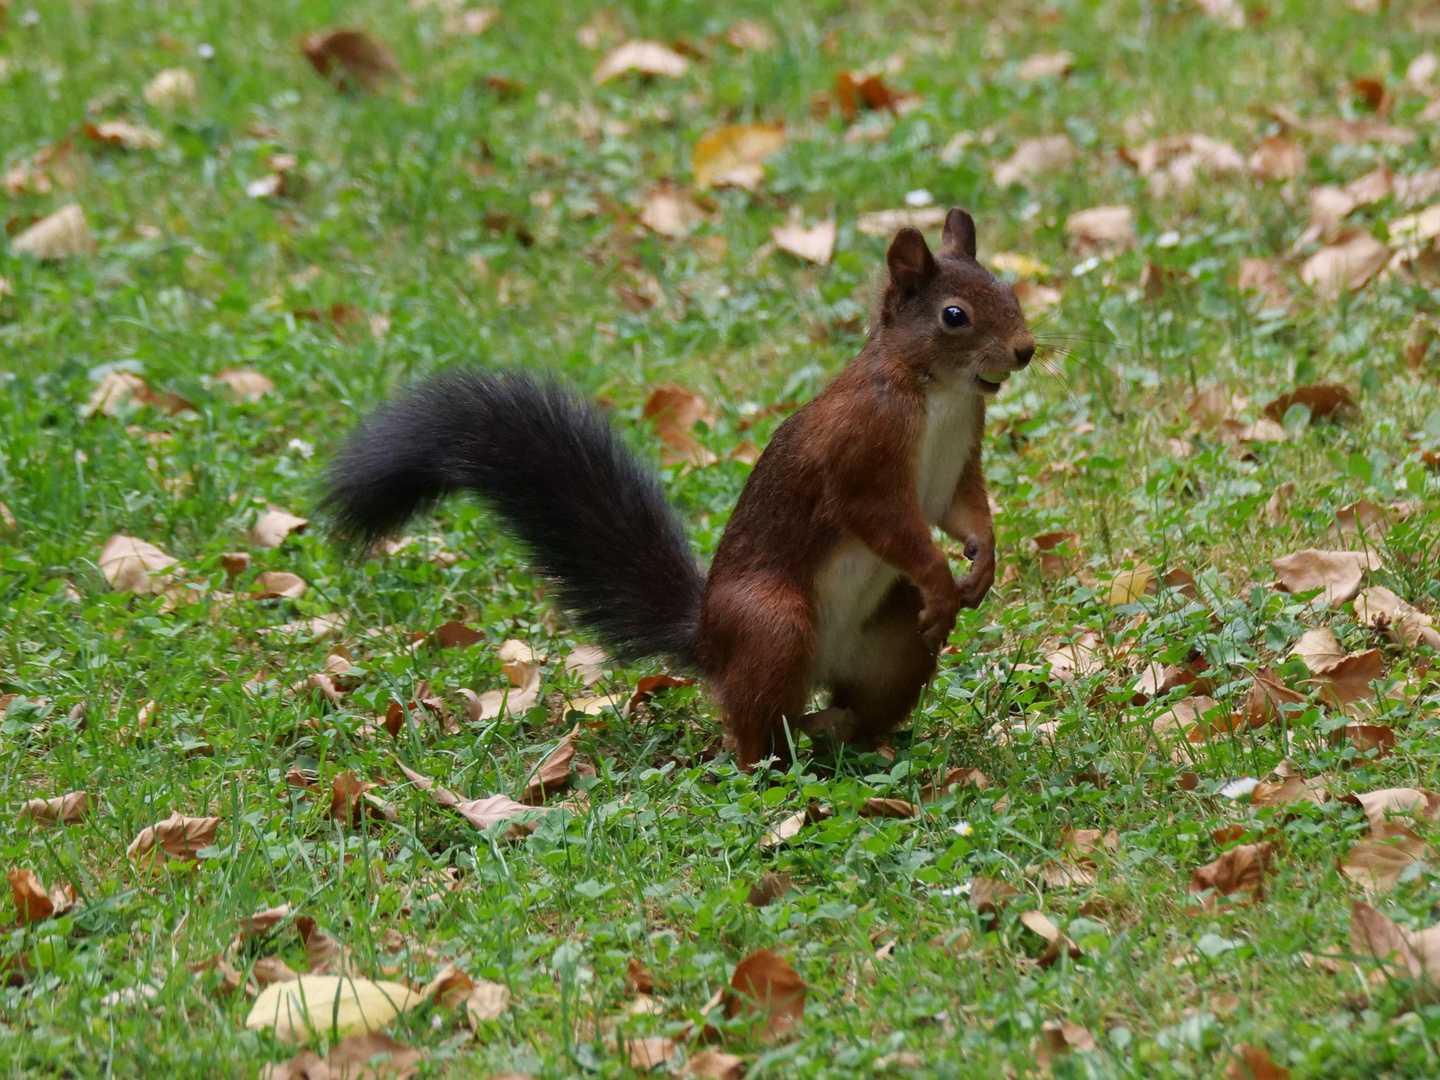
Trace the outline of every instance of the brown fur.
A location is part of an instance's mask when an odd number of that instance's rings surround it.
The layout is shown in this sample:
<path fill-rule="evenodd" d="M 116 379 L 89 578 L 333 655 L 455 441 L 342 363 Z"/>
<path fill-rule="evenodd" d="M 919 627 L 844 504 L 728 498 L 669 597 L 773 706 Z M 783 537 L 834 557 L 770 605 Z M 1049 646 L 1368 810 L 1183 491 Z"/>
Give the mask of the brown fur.
<path fill-rule="evenodd" d="M 954 627 L 959 608 L 977 606 L 992 585 L 995 569 L 994 537 L 981 460 L 985 397 L 977 373 L 1017 370 L 1028 362 L 1035 346 L 1012 290 L 975 261 L 974 223 L 964 211 L 951 210 L 938 258 L 915 229 L 900 230 L 888 251 L 889 276 L 867 344 L 830 386 L 781 425 L 757 464 L 725 530 L 705 587 L 700 620 L 700 664 L 717 695 L 733 750 L 747 768 L 769 753 L 788 760 L 785 726 L 799 727 L 817 676 L 819 582 L 846 543 L 857 540 L 900 574 L 860 628 L 848 670 L 823 674 L 836 706 L 849 711 L 856 740 L 876 740 L 904 721 L 935 671 L 939 649 Z M 942 393 L 961 395 L 960 409 L 971 408 L 972 435 L 953 495 L 937 520 L 927 520 L 916 486 L 931 396 Z M 971 567 L 958 582 L 931 534 L 932 523 L 965 544 Z M 940 323 L 941 308 L 953 303 L 965 309 L 971 325 L 957 332 Z"/>

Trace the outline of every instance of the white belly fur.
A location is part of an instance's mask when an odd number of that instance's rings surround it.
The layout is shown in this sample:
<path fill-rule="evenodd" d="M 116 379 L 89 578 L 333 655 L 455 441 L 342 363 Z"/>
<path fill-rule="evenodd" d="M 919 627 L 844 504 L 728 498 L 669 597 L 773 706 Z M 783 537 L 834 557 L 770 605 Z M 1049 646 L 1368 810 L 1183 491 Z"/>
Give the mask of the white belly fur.
<path fill-rule="evenodd" d="M 845 537 L 838 544 L 817 576 L 815 596 L 818 639 L 816 682 L 827 683 L 865 668 L 863 627 L 877 609 L 900 574 L 857 538 Z M 937 392 L 929 396 L 925 431 L 916 463 L 915 486 L 922 513 L 929 524 L 938 525 L 950 506 L 961 473 L 973 445 L 975 409 L 972 391 L 967 387 L 962 391 Z"/>

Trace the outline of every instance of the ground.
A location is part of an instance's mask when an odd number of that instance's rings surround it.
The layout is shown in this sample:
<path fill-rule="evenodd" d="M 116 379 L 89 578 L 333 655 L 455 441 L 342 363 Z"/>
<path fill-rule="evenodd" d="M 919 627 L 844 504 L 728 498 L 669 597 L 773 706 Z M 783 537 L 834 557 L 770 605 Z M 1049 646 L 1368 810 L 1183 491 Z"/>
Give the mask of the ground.
<path fill-rule="evenodd" d="M 1354 925 L 1428 927 L 1438 899 L 1427 797 L 1403 827 L 1345 796 L 1437 786 L 1434 650 L 1440 392 L 1432 218 L 1402 221 L 1436 200 L 1435 3 L 1200 2 L 580 4 L 426 4 L 13 2 L 0 4 L 0 165 L 6 170 L 0 272 L 0 799 L 0 843 L 18 903 L 0 942 L 0 1060 L 10 1076 L 250 1076 L 298 1049 L 244 1023 L 271 960 L 424 986 L 447 964 L 510 992 L 508 1009 L 467 1010 L 464 993 L 432 996 L 386 1029 L 424 1054 L 419 1075 L 631 1076 L 645 1057 L 696 1058 L 707 1018 L 753 1076 L 1423 1076 L 1440 1072 L 1440 1015 L 1405 967 L 1381 971 Z M 1043 349 L 993 405 L 986 451 L 1001 556 L 997 588 L 961 621 L 914 723 L 882 754 L 837 753 L 803 738 L 793 771 L 747 776 L 713 753 L 718 719 L 698 687 L 669 688 L 627 707 L 645 667 L 566 670 L 584 642 L 482 507 L 456 499 L 416 525 L 409 547 L 360 560 L 329 545 L 322 524 L 257 537 L 268 509 L 314 517 L 319 467 L 362 412 L 412 375 L 461 363 L 557 372 L 597 399 L 658 468 L 702 558 L 713 550 L 758 445 L 859 348 L 892 223 L 864 215 L 956 206 L 975 213 L 982 257 L 1018 282 Z M 809 988 L 801 1020 L 775 1037 L 704 1006 L 760 948 L 780 954 Z M 407 777 L 402 765 L 467 799 L 519 795 L 555 748 L 575 751 L 529 835 L 474 824 Z M 746 147 L 774 150 L 736 178 L 695 151 L 709 131 L 763 122 Z M 1329 592 L 1271 562 L 1307 549 L 1361 551 Z M 173 814 L 215 820 L 166 859 L 131 842 Z M 594 78 L 606 53 L 635 39 L 663 44 L 644 72 Z M 829 262 L 798 258 L 781 227 L 835 222 Z M 83 791 L 90 808 L 67 825 L 21 815 L 26 802 Z M 360 27 L 389 50 L 369 57 L 323 31 Z M 236 920 L 288 903 L 272 927 L 245 936 Z M 654 995 L 637 1009 L 632 960 L 653 974 Z M 1392 871 L 1372 880 L 1358 867 L 1382 847 Z M 641 417 L 660 386 L 671 413 Z"/>

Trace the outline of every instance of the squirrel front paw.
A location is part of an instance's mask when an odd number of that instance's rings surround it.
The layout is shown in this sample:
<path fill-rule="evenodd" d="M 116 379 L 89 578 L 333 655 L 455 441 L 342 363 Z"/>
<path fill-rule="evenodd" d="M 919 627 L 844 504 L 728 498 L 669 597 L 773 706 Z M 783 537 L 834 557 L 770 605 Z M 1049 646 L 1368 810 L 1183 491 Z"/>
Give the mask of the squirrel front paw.
<path fill-rule="evenodd" d="M 969 572 L 956 582 L 960 598 L 960 606 L 967 608 L 978 607 L 993 585 L 996 567 L 994 540 L 992 536 L 983 539 L 971 538 L 966 542 L 965 555 L 973 562 Z"/>

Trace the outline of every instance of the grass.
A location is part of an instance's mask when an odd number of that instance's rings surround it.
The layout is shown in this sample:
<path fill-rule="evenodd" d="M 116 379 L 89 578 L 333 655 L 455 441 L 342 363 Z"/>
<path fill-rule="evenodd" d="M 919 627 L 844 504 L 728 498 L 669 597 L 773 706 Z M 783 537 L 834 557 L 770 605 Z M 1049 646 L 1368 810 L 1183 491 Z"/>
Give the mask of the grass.
<path fill-rule="evenodd" d="M 1335 793 L 1438 784 L 1433 654 L 1382 643 L 1395 751 L 1382 759 L 1328 737 L 1346 719 L 1312 699 L 1288 722 L 1208 739 L 1178 758 L 1150 730 L 1178 697 L 1136 704 L 1129 688 L 1145 663 L 1207 659 L 1220 703 L 1239 709 L 1259 665 L 1306 689 L 1290 650 L 1304 629 L 1329 624 L 1348 649 L 1375 643 L 1349 609 L 1275 591 L 1270 559 L 1328 540 L 1336 509 L 1357 499 L 1413 504 L 1371 576 L 1426 612 L 1438 607 L 1436 478 L 1423 462 L 1440 444 L 1440 382 L 1433 358 L 1412 372 L 1401 355 L 1407 329 L 1440 295 L 1396 277 L 1326 301 L 1282 270 L 1296 296 L 1283 314 L 1234 287 L 1242 256 L 1284 257 L 1306 223 L 1308 190 L 1388 164 L 1398 176 L 1429 166 L 1438 144 L 1403 71 L 1433 40 L 1428 5 L 1397 0 L 1373 16 L 1337 2 L 1256 4 L 1245 30 L 1223 28 L 1188 2 L 641 4 L 610 11 L 614 37 L 689 41 L 702 53 L 683 78 L 590 83 L 599 55 L 575 40 L 595 9 L 555 3 L 509 4 L 481 37 L 443 33 L 443 13 L 390 3 L 143 3 L 0 7 L 0 165 L 68 141 L 72 187 L 6 197 L 7 230 L 78 200 L 98 241 L 93 256 L 51 263 L 0 252 L 0 495 L 16 522 L 0 539 L 3 804 L 87 789 L 101 804 L 84 824 L 49 829 L 3 814 L 3 861 L 78 892 L 75 911 L 0 934 L 0 1061 L 12 1076 L 247 1076 L 294 1051 L 245 1027 L 246 995 L 217 996 L 216 953 L 245 971 L 264 954 L 306 964 L 293 923 L 235 947 L 236 918 L 285 902 L 346 942 L 364 972 L 422 983 L 447 961 L 512 989 L 512 1009 L 471 1035 L 459 1012 L 420 1008 L 390 1030 L 428 1055 L 420 1075 L 631 1075 L 604 1033 L 625 1008 L 631 958 L 654 970 L 663 1014 L 622 1020 L 620 1033 L 677 1034 L 754 948 L 783 952 L 811 987 L 799 1033 L 773 1046 L 731 1035 L 752 1076 L 1032 1075 L 1043 1023 L 1066 1018 L 1093 1032 L 1098 1049 L 1055 1060 L 1057 1075 L 1219 1077 L 1245 1043 L 1304 1077 L 1411 1077 L 1440 1071 L 1440 1017 L 1352 958 L 1346 928 L 1358 888 L 1335 869 L 1366 823 L 1345 801 L 1249 811 L 1218 793 L 1234 777 L 1269 775 L 1286 757 Z M 891 759 L 803 747 L 791 773 L 751 777 L 708 755 L 718 721 L 696 688 L 582 730 L 583 796 L 518 843 L 475 828 L 403 781 L 396 758 L 467 797 L 515 792 L 571 725 L 576 694 L 628 691 L 648 669 L 616 670 L 587 692 L 560 662 L 580 642 L 482 510 L 458 500 L 420 527 L 459 559 L 440 566 L 423 547 L 355 566 L 311 530 L 267 551 L 246 536 L 267 504 L 307 514 L 318 465 L 362 412 L 411 375 L 463 362 L 555 370 L 613 403 L 617 422 L 654 453 L 640 410 L 651 387 L 676 382 L 706 395 L 718 419 L 698 433 L 721 463 L 664 474 L 699 551 L 711 552 L 748 469 L 726 453 L 774 430 L 774 406 L 810 395 L 854 353 L 885 245 L 854 223 L 920 189 L 976 213 L 983 252 L 1020 251 L 1049 264 L 1064 301 L 1045 321 L 1052 364 L 1013 380 L 993 411 L 987 455 L 1006 581 L 955 630 L 953 651 Z M 1345 82 L 1378 75 L 1399 94 L 1390 120 L 1420 133 L 1405 146 L 1304 135 L 1305 171 L 1288 185 L 1231 174 L 1157 196 L 1116 151 L 1154 137 L 1197 130 L 1251 152 L 1283 103 L 1310 117 L 1366 115 Z M 690 147 L 713 126 L 783 119 L 789 136 L 759 190 L 706 193 L 708 219 L 683 241 L 656 237 L 633 223 L 644 192 L 666 177 L 688 183 Z M 1293 386 L 1325 380 L 1351 388 L 1359 415 L 1343 425 L 1287 416 L 1288 438 L 1241 456 L 1184 414 L 1195 390 L 1218 382 L 1260 406 Z M 1210 833 L 1234 821 L 1280 842 L 1263 903 L 1198 913 L 1186 892 L 1191 872 L 1221 853 Z M 367 27 L 392 47 L 406 83 L 374 95 L 338 95 L 304 63 L 299 36 L 340 23 Z M 511 637 L 545 653 L 542 703 L 519 717 L 465 724 L 460 689 L 504 686 L 496 646 Z M 114 533 L 140 536 L 181 560 L 187 602 L 111 591 L 95 564 Z M 836 72 L 902 58 L 889 83 L 919 96 L 914 111 L 845 123 L 811 109 Z M 198 861 L 147 874 L 125 856 L 137 832 L 174 811 L 223 819 Z M 342 770 L 379 781 L 396 820 L 349 828 L 285 779 L 297 767 L 327 785 Z M 337 642 L 261 631 L 336 611 L 358 671 L 339 705 L 285 689 L 322 667 Z M 1063 230 L 1074 210 L 1120 202 L 1136 209 L 1137 244 L 1089 270 Z M 1118 831 L 1091 887 L 1047 890 L 1040 877 L 1070 827 Z M 106 370 L 129 370 L 195 404 L 175 417 L 143 403 L 85 420 L 80 409 Z M 990 172 L 1024 137 L 1070 135 L 1077 159 L 1028 188 L 996 188 Z M 840 223 L 834 263 L 815 268 L 766 246 L 792 209 Z M 1168 590 L 1116 608 L 1105 602 L 1112 575 L 1141 561 L 1195 575 L 1196 599 Z M 921 785 L 959 765 L 987 775 L 908 820 L 859 816 L 867 797 L 917 799 Z M 1407 927 L 1433 920 L 1438 872 L 1422 861 L 1375 904 Z M 429 721 L 392 739 L 374 721 L 425 683 L 462 722 L 448 735 Z M 83 123 L 115 116 L 154 126 L 166 146 L 132 154 L 86 141 Z M 1065 683 L 1045 673 L 1044 654 L 1086 630 L 1100 635 L 1099 668 Z M 310 583 L 303 598 L 216 604 L 208 592 L 249 590 L 261 570 L 293 571 Z M 158 70 L 180 66 L 198 75 L 197 99 L 170 112 L 146 105 L 140 90 Z M 1073 531 L 1082 553 L 1064 578 L 1044 577 L 1027 537 Z M 993 920 L 943 890 L 983 876 L 1020 890 Z M 1084 954 L 1040 967 L 1044 944 L 1019 919 L 1043 909 Z M 410 636 L 459 618 L 489 636 L 469 649 L 413 648 Z M 278 387 L 255 403 L 238 402 L 210 377 L 234 366 L 263 371 Z M 783 846 L 765 846 L 765 831 L 813 801 L 834 812 Z M 1061 48 L 1075 55 L 1068 78 L 1021 82 L 1017 61 Z M 760 20 L 780 38 L 772 51 L 734 50 L 722 35 L 741 16 Z M 278 199 L 245 194 L 276 152 L 299 159 Z M 745 900 L 762 872 L 789 873 L 795 891 L 760 909 Z M 1388 197 L 1351 216 L 1378 236 L 1401 209 Z M 159 989 L 145 1005 L 105 1004 L 105 995 L 146 983 Z M 240 549 L 253 558 L 232 584 L 220 556 Z M 1263 509 L 1282 483 L 1295 492 L 1279 521 Z M 655 305 L 632 312 L 616 288 L 648 291 Z M 976 136 L 955 158 L 941 152 L 960 130 Z M 1170 273 L 1147 296 L 1146 264 Z M 334 325 L 333 304 L 366 316 Z"/>

